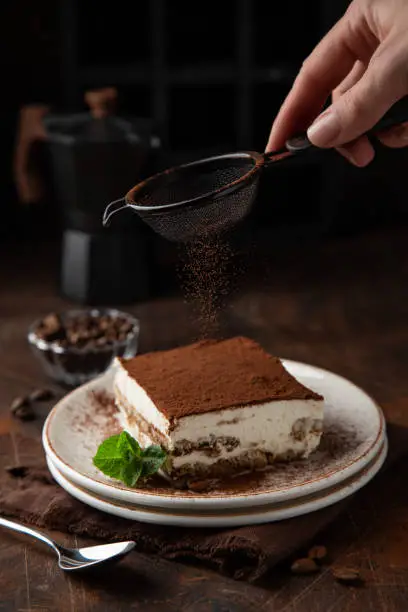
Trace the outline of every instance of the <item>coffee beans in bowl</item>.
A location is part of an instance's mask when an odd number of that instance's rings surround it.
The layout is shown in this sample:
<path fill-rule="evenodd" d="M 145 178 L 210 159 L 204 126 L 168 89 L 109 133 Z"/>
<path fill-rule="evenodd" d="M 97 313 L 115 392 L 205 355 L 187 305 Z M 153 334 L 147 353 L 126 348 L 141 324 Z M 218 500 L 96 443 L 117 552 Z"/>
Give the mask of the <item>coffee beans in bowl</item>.
<path fill-rule="evenodd" d="M 71 386 L 82 384 L 101 374 L 108 369 L 115 357 L 119 356 L 127 358 L 132 357 L 137 353 L 139 332 L 139 321 L 129 314 L 113 309 L 93 309 L 89 310 L 73 310 L 62 313 L 51 313 L 31 325 L 28 334 L 28 341 L 34 352 L 42 364 L 46 373 L 55 381 Z"/>

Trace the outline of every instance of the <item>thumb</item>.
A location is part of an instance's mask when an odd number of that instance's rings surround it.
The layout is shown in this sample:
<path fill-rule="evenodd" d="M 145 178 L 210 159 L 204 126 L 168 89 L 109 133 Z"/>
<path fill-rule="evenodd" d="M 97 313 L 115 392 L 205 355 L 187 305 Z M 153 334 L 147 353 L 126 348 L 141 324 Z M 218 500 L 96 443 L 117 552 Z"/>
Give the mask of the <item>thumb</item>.
<path fill-rule="evenodd" d="M 404 61 L 397 57 L 393 49 L 387 50 L 379 47 L 362 77 L 356 84 L 333 102 L 331 106 L 322 113 L 309 128 L 307 133 L 311 142 L 317 146 L 325 148 L 341 146 L 354 140 L 372 128 L 380 120 L 390 107 L 407 93 L 408 71 L 405 64 L 406 56 L 406 50 L 403 57 Z"/>

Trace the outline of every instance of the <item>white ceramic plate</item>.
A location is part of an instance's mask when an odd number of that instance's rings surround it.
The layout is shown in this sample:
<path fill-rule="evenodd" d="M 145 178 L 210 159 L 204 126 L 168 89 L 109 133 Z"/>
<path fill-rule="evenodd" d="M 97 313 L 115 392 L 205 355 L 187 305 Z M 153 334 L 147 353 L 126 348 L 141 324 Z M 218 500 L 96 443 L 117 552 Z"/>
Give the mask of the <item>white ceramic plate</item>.
<path fill-rule="evenodd" d="M 352 476 L 345 481 L 332 487 L 309 496 L 285 501 L 278 504 L 268 504 L 261 506 L 225 510 L 216 508 L 198 511 L 195 507 L 192 513 L 184 512 L 174 509 L 155 508 L 147 506 L 115 501 L 91 492 L 75 484 L 63 475 L 54 464 L 51 458 L 47 457 L 48 466 L 55 480 L 71 495 L 89 506 L 113 515 L 132 520 L 163 525 L 191 527 L 230 527 L 279 521 L 316 511 L 339 502 L 351 495 L 370 481 L 380 469 L 383 464 L 387 454 L 387 440 L 385 439 L 377 455 L 363 468 L 361 472 Z"/>
<path fill-rule="evenodd" d="M 324 431 L 319 449 L 306 460 L 278 464 L 270 469 L 223 482 L 217 489 L 201 494 L 185 491 L 175 490 L 163 479 L 158 478 L 145 486 L 132 489 L 103 475 L 93 466 L 92 459 L 100 442 L 121 429 L 112 394 L 112 372 L 81 386 L 63 398 L 51 411 L 44 425 L 43 434 L 43 444 L 47 455 L 62 475 L 78 486 L 95 494 L 115 501 L 161 508 L 193 511 L 206 510 L 247 508 L 259 505 L 274 504 L 310 495 L 335 486 L 361 471 L 378 453 L 385 439 L 385 422 L 381 411 L 375 402 L 363 391 L 347 380 L 327 371 L 301 363 L 284 360 L 284 365 L 298 380 L 325 397 Z"/>

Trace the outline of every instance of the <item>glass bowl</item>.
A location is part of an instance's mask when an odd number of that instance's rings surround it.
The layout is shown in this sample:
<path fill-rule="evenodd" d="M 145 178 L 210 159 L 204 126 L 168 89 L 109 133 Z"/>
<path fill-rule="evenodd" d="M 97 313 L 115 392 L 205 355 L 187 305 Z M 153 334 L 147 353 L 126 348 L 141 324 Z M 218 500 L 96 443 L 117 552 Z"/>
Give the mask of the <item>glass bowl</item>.
<path fill-rule="evenodd" d="M 138 319 L 127 313 L 114 309 L 83 309 L 69 310 L 62 313 L 52 313 L 41 319 L 34 321 L 29 328 L 27 337 L 30 347 L 42 366 L 46 374 L 55 381 L 71 387 L 81 385 L 102 374 L 110 367 L 115 357 L 131 358 L 137 354 L 140 327 Z M 118 319 L 126 322 L 127 331 L 121 334 L 122 338 L 112 339 L 107 331 L 100 331 L 101 335 L 95 343 L 89 343 L 79 347 L 74 344 L 65 345 L 59 340 L 49 340 L 39 333 L 41 326 L 49 317 L 58 317 L 63 326 L 85 318 L 93 322 L 104 318 Z"/>

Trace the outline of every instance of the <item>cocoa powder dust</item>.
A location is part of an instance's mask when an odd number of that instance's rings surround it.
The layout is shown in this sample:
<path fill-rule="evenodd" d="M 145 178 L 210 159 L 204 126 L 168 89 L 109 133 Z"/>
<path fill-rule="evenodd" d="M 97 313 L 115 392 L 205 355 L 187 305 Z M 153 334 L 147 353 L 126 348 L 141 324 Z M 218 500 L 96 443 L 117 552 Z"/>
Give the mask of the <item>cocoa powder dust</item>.
<path fill-rule="evenodd" d="M 197 334 L 197 340 L 220 336 L 221 316 L 227 305 L 228 297 L 232 291 L 237 270 L 234 264 L 234 254 L 229 243 L 226 238 L 218 235 L 204 237 L 192 243 L 183 245 L 183 256 L 179 274 L 186 300 L 192 308 L 195 321 L 198 325 Z"/>

